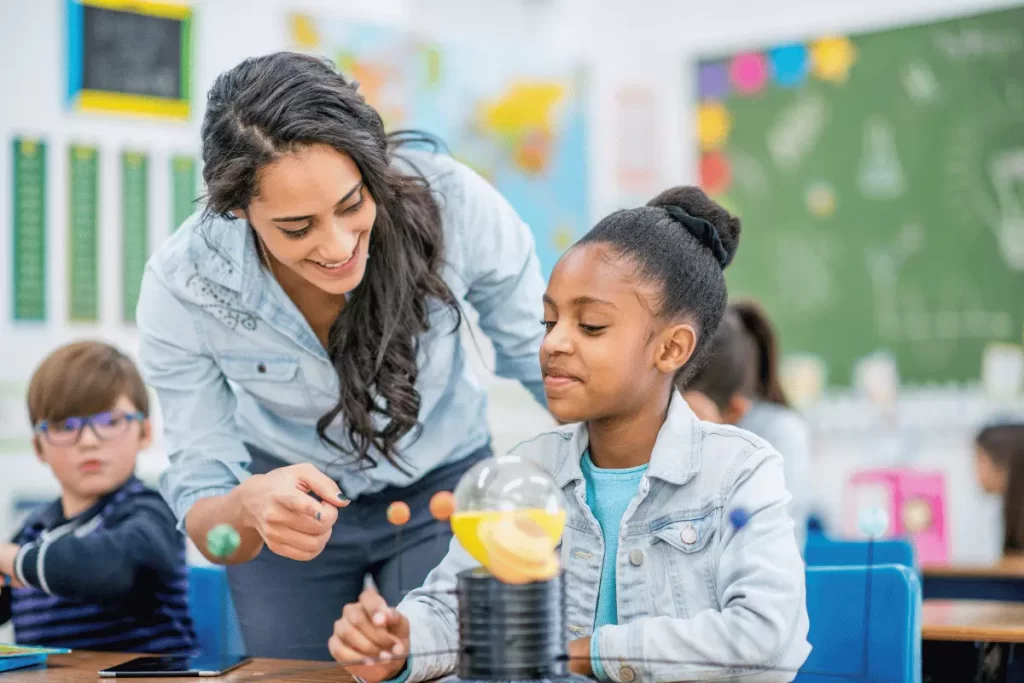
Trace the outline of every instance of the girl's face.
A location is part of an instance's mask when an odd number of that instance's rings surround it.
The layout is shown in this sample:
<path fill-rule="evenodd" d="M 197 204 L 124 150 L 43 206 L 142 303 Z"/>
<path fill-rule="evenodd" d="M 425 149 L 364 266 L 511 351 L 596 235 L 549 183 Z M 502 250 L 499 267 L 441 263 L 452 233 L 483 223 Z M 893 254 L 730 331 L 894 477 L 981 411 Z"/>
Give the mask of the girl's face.
<path fill-rule="evenodd" d="M 247 209 L 235 213 L 248 219 L 273 261 L 282 266 L 309 283 L 330 294 L 343 294 L 355 289 L 364 277 L 369 239 L 376 216 L 376 205 L 354 160 L 323 144 L 301 148 L 282 157 L 262 170 L 258 182 L 258 192 Z"/>
<path fill-rule="evenodd" d="M 549 411 L 562 422 L 593 421 L 621 415 L 634 414 L 669 388 L 676 371 L 691 357 L 696 339 L 694 328 L 688 323 L 666 323 L 653 315 L 658 296 L 654 287 L 639 281 L 632 270 L 610 246 L 597 243 L 574 247 L 555 265 L 544 298 L 544 321 L 547 331 L 539 353 Z"/>
<path fill-rule="evenodd" d="M 1000 467 L 982 447 L 975 446 L 975 464 L 976 476 L 979 484 L 986 493 L 1000 495 L 1005 495 L 1008 485 L 1008 473 L 1005 468 Z"/>

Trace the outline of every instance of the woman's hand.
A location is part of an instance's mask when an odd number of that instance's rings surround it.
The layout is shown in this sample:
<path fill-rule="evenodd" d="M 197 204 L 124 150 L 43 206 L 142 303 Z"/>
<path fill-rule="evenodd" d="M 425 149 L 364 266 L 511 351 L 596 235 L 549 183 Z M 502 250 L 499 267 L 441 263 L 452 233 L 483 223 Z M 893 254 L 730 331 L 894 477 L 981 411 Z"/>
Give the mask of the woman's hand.
<path fill-rule="evenodd" d="M 238 487 L 242 510 L 243 524 L 259 533 L 266 545 L 277 554 L 294 560 L 307 561 L 319 555 L 327 544 L 338 515 L 338 508 L 348 505 L 336 483 L 311 464 L 306 463 L 275 469 L 266 474 L 252 476 Z"/>
<path fill-rule="evenodd" d="M 377 683 L 395 678 L 404 668 L 410 647 L 408 618 L 389 606 L 377 591 L 369 589 L 362 592 L 358 602 L 348 604 L 343 608 L 342 617 L 335 622 L 334 631 L 328 643 L 330 653 L 351 675 L 369 683 Z"/>

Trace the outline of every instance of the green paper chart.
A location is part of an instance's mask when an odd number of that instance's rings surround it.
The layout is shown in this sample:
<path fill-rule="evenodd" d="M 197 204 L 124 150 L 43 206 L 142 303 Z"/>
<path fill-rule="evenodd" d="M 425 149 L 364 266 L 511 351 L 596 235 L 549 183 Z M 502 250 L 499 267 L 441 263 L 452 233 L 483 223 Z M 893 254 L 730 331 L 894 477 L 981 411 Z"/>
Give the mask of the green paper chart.
<path fill-rule="evenodd" d="M 174 155 L 171 160 L 172 194 L 172 218 L 171 229 L 173 233 L 195 210 L 194 202 L 197 194 L 197 181 L 196 162 L 194 157 L 187 155 Z"/>
<path fill-rule="evenodd" d="M 68 319 L 73 322 L 97 322 L 99 314 L 99 276 L 98 259 L 99 255 L 98 188 L 98 150 L 94 147 L 82 145 L 70 145 L 68 152 L 69 176 L 68 203 L 68 248 L 67 255 L 69 266 L 68 291 Z"/>
<path fill-rule="evenodd" d="M 44 321 L 46 317 L 46 147 L 45 141 L 26 138 L 14 138 L 12 142 L 13 171 L 12 202 L 12 266 L 13 319 L 17 321 Z"/>
<path fill-rule="evenodd" d="M 765 305 L 779 329 L 785 352 L 811 352 L 826 361 L 829 385 L 849 385 L 856 360 L 876 351 L 892 352 L 907 383 L 978 380 L 984 348 L 991 342 L 1021 343 L 1024 330 L 1024 7 L 930 24 L 847 37 L 835 36 L 708 59 L 697 66 L 701 186 L 744 219 L 741 247 L 727 274 L 732 296 L 753 295 Z"/>
<path fill-rule="evenodd" d="M 126 151 L 122 153 L 122 299 L 123 304 L 122 317 L 124 322 L 133 323 L 144 269 L 149 255 L 148 224 L 148 157 L 144 152 Z"/>

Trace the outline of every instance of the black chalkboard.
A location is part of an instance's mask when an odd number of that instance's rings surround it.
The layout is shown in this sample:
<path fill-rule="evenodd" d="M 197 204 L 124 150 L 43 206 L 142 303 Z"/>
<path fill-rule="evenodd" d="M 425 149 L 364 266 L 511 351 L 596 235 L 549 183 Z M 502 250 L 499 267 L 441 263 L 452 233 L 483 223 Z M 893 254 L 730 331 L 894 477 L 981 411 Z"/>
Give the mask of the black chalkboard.
<path fill-rule="evenodd" d="M 186 98 L 188 93 L 183 93 L 182 22 L 175 19 L 85 5 L 83 20 L 83 55 L 82 76 L 84 89 L 89 90 L 155 97 L 177 100 Z"/>

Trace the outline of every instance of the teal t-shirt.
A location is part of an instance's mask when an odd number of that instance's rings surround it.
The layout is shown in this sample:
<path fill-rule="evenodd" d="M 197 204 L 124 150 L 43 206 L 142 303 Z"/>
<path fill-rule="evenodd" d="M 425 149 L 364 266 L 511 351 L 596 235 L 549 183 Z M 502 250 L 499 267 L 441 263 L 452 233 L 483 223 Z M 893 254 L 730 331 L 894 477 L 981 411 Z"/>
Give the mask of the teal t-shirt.
<path fill-rule="evenodd" d="M 617 624 L 616 564 L 621 519 L 637 491 L 648 465 L 625 469 L 602 469 L 593 464 L 588 450 L 581 460 L 581 469 L 585 478 L 587 504 L 599 523 L 604 541 L 604 553 L 594 627 L 595 636 L 591 642 L 592 664 L 598 680 L 607 680 L 598 652 L 596 632 L 602 625 Z"/>

